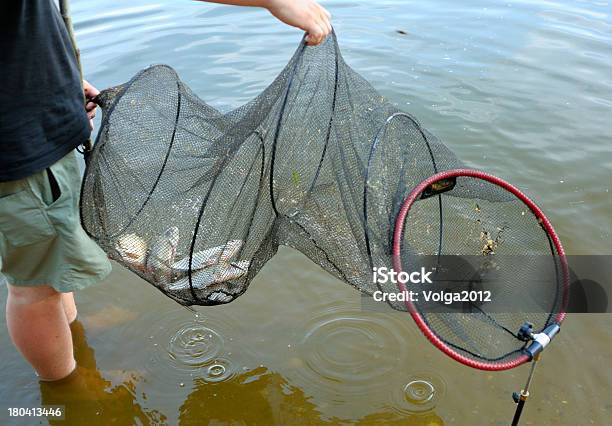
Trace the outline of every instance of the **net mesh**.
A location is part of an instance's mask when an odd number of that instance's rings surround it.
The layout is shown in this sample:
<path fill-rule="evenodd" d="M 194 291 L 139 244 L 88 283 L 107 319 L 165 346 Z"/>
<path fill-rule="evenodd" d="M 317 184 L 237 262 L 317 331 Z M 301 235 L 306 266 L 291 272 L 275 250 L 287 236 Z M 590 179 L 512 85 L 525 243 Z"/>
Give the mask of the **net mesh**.
<path fill-rule="evenodd" d="M 528 343 L 518 338 L 519 329 L 527 322 L 532 324 L 534 333 L 540 332 L 556 321 L 556 316 L 563 308 L 561 267 L 560 258 L 548 234 L 541 225 L 540 221 L 522 201 L 497 185 L 466 176 L 457 178 L 457 185 L 466 188 L 478 185 L 478 191 L 468 190 L 472 196 L 454 196 L 454 190 L 429 198 L 415 202 L 406 217 L 401 254 L 402 270 L 416 270 L 422 266 L 436 269 L 433 275 L 434 289 L 458 293 L 465 291 L 490 291 L 490 300 L 486 303 L 480 298 L 453 305 L 453 308 L 420 299 L 413 304 L 432 331 L 448 346 L 467 358 L 492 363 L 507 362 L 519 355 Z M 502 202 L 489 200 L 506 195 L 509 199 Z M 424 290 L 428 285 L 413 285 L 413 289 Z"/>
<path fill-rule="evenodd" d="M 341 280 L 370 295 L 377 289 L 398 291 L 394 283 L 378 284 L 372 281 L 372 266 L 391 266 L 392 229 L 402 201 L 417 184 L 438 171 L 463 167 L 451 151 L 410 117 L 382 98 L 373 87 L 344 62 L 334 35 L 319 47 L 307 47 L 303 41 L 283 71 L 261 94 L 248 103 L 228 113 L 219 112 L 196 96 L 169 66 L 157 65 L 143 70 L 125 84 L 103 91 L 98 100 L 104 113 L 95 148 L 89 156 L 82 189 L 81 214 L 84 228 L 110 256 L 183 305 L 213 305 L 231 302 L 244 293 L 257 273 L 282 245 L 292 246 Z M 536 223 L 526 226 L 509 216 L 521 210 L 505 191 L 474 179 L 459 180 L 453 191 L 416 203 L 410 215 L 404 247 L 407 259 L 414 254 L 446 254 L 477 255 L 483 252 L 481 230 L 504 228 L 504 247 L 521 255 L 525 246 L 538 253 L 551 250 Z M 433 313 L 426 318 L 449 342 L 484 357 L 499 357 L 482 349 L 492 347 L 486 333 L 477 336 L 472 326 L 489 327 L 491 322 L 477 316 L 460 317 Z M 489 328 L 501 339 L 511 338 L 498 324 Z M 514 317 L 501 324 L 514 332 L 518 327 Z"/>

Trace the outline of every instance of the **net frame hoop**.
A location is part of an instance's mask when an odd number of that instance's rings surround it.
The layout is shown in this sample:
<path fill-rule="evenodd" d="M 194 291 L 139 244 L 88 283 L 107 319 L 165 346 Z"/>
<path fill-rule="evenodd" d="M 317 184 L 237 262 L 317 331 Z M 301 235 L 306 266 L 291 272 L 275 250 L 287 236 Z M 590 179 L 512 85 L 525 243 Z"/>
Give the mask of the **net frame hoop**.
<path fill-rule="evenodd" d="M 549 220 L 538 206 L 520 190 L 509 183 L 497 177 L 482 171 L 473 169 L 453 169 L 434 174 L 417 185 L 403 202 L 400 210 L 396 218 L 393 235 L 392 252 L 392 261 L 394 270 L 398 272 L 402 271 L 401 258 L 401 246 L 406 218 L 413 204 L 427 187 L 440 180 L 459 177 L 470 177 L 486 181 L 501 187 L 514 195 L 528 207 L 536 217 L 550 238 L 560 260 L 562 279 L 562 301 L 561 308 L 554 318 L 554 322 L 560 325 L 566 316 L 565 309 L 568 300 L 569 270 L 565 252 L 560 240 Z M 427 323 L 410 300 L 406 298 L 405 304 L 411 316 L 421 331 L 431 343 L 451 358 L 465 365 L 476 369 L 488 371 L 499 371 L 511 369 L 531 360 L 529 356 L 524 353 L 513 359 L 508 361 L 496 363 L 477 361 L 463 355 L 448 345 L 430 329 Z M 408 291 L 404 283 L 398 281 L 398 286 L 402 292 Z"/>

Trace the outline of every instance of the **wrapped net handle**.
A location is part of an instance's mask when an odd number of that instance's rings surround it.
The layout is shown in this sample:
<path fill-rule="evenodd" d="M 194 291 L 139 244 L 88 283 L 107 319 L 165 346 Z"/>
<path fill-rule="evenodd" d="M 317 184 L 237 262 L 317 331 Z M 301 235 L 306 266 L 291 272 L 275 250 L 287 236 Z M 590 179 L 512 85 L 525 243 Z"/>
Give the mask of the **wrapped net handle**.
<path fill-rule="evenodd" d="M 123 92 L 126 87 L 126 84 L 123 84 L 115 86 L 102 90 L 98 95 L 90 100 L 95 103 L 103 109 L 107 108 L 114 103 L 115 100 L 118 95 Z"/>

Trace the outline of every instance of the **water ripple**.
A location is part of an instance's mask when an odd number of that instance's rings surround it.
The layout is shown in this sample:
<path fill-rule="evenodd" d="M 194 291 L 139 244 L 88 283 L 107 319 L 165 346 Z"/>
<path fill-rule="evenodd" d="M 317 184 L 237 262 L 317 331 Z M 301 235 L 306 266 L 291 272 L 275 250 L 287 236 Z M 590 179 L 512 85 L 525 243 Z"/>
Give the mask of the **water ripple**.
<path fill-rule="evenodd" d="M 139 322 L 140 327 L 148 322 L 149 328 L 140 333 L 146 333 L 148 345 L 142 349 L 150 354 L 144 363 L 145 377 L 150 393 L 163 392 L 167 384 L 176 383 L 180 388 L 198 378 L 211 382 L 218 382 L 230 380 L 238 372 L 251 362 L 250 355 L 240 344 L 238 337 L 241 333 L 240 328 L 229 315 L 220 310 L 204 314 L 189 315 L 183 308 L 175 309 L 148 321 Z M 126 325 L 126 334 L 134 333 L 130 325 Z"/>
<path fill-rule="evenodd" d="M 386 386 L 386 378 L 392 378 L 397 371 L 401 371 L 408 353 L 409 342 L 414 336 L 414 330 L 410 330 L 407 316 L 400 314 L 383 314 L 360 311 L 353 308 L 329 306 L 306 325 L 307 332 L 297 347 L 299 357 L 303 360 L 303 367 L 296 370 L 303 380 L 329 394 L 333 394 L 336 402 L 344 402 L 344 396 L 367 395 Z"/>
<path fill-rule="evenodd" d="M 190 369 L 199 368 L 205 365 L 217 356 L 223 347 L 223 338 L 215 331 L 207 327 L 201 323 L 191 323 L 183 325 L 170 339 L 167 349 L 169 358 L 174 361 L 178 368 L 186 368 Z"/>
<path fill-rule="evenodd" d="M 423 372 L 412 375 L 407 379 L 405 386 L 399 392 L 396 387 L 392 387 L 392 397 L 395 403 L 394 409 L 403 414 L 429 411 L 433 410 L 442 399 L 446 391 L 446 383 L 440 375 L 430 372 Z"/>

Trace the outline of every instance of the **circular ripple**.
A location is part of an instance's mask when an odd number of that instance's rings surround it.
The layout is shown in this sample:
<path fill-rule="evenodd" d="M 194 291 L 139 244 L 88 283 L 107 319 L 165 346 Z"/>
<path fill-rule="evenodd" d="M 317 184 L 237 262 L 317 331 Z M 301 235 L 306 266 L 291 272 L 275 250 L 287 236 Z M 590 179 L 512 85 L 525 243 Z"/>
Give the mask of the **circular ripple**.
<path fill-rule="evenodd" d="M 330 393 L 348 395 L 366 395 L 386 386 L 386 378 L 392 377 L 404 357 L 412 334 L 406 327 L 405 315 L 383 314 L 352 310 L 337 309 L 332 307 L 308 324 L 308 331 L 298 346 L 299 355 L 305 366 L 297 370 L 310 385 L 314 385 L 318 391 L 322 390 Z"/>
<path fill-rule="evenodd" d="M 398 386 L 393 389 L 394 408 L 403 413 L 411 413 L 429 411 L 434 409 L 445 393 L 446 387 L 444 380 L 435 373 L 418 373 L 408 378 L 404 387 Z"/>
<path fill-rule="evenodd" d="M 410 403 L 415 404 L 425 404 L 429 402 L 434 398 L 436 391 L 433 385 L 429 382 L 425 380 L 413 380 L 407 384 L 404 388 L 404 392 L 406 396 L 406 400 Z"/>
<path fill-rule="evenodd" d="M 127 324 L 124 331 L 129 342 L 135 342 L 130 351 L 140 353 L 146 378 L 144 387 L 149 396 L 165 395 L 167 385 L 186 386 L 199 378 L 209 381 L 222 381 L 232 377 L 240 367 L 252 363 L 249 348 L 241 343 L 240 333 L 242 329 L 225 310 L 211 310 L 204 313 L 189 313 L 184 309 L 178 308 L 163 313 L 157 312 L 146 313 L 132 324 Z M 170 396 L 164 398 L 183 398 L 179 392 Z M 216 365 L 222 365 L 219 369 L 209 367 Z"/>
<path fill-rule="evenodd" d="M 167 348 L 169 357 L 176 363 L 179 368 L 198 368 L 203 366 L 219 355 L 224 345 L 223 338 L 215 331 L 207 327 L 202 323 L 194 323 L 185 324 L 171 337 Z"/>
<path fill-rule="evenodd" d="M 307 334 L 303 342 L 306 348 L 306 362 L 307 366 L 325 378 L 338 381 L 367 381 L 375 377 L 386 374 L 394 365 L 383 360 L 384 356 L 381 352 L 387 344 L 386 340 L 392 337 L 382 325 L 367 319 L 346 317 L 330 319 L 320 324 Z"/>
<path fill-rule="evenodd" d="M 202 378 L 209 382 L 218 382 L 227 381 L 235 375 L 236 371 L 233 364 L 228 360 L 223 358 L 219 358 L 214 360 L 211 364 L 206 367 Z"/>

